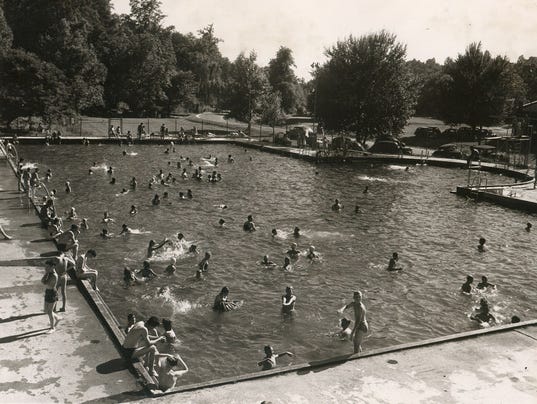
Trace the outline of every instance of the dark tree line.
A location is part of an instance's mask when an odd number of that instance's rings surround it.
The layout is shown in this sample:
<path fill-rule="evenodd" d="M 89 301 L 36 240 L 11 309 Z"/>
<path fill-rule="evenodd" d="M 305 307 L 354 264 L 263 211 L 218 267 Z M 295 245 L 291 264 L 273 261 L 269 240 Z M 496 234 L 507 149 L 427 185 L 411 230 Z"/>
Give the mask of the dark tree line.
<path fill-rule="evenodd" d="M 130 0 L 131 14 L 116 15 L 112 12 L 110 0 L 0 0 L 0 117 L 8 124 L 20 116 L 39 116 L 46 119 L 83 114 L 138 116 L 166 116 L 176 111 L 229 110 L 230 116 L 250 123 L 254 120 L 276 126 L 288 114 L 311 114 L 328 129 L 351 132 L 361 141 L 376 137 L 399 134 L 412 114 L 437 117 L 451 124 L 463 123 L 476 127 L 507 120 L 523 102 L 537 99 L 537 57 L 521 58 L 514 64 L 502 56 L 493 56 L 478 44 L 472 44 L 454 59 L 448 58 L 442 66 L 433 59 L 423 62 L 414 60 L 406 61 L 406 46 L 398 42 L 395 35 L 383 31 L 358 38 L 350 37 L 326 49 L 326 63 L 313 65 L 313 79 L 306 83 L 294 74 L 295 63 L 291 49 L 282 46 L 266 67 L 258 66 L 255 52 L 239 55 L 233 62 L 222 56 L 214 27 L 209 25 L 195 33 L 181 33 L 173 27 L 162 26 L 164 17 L 158 0 Z"/>
<path fill-rule="evenodd" d="M 0 0 L 0 115 L 7 124 L 19 116 L 37 115 L 50 119 L 68 115 L 91 114 L 138 116 L 167 115 L 177 110 L 198 111 L 208 109 L 230 109 L 236 118 L 257 117 L 272 119 L 261 114 L 262 100 L 272 100 L 277 107 L 277 120 L 285 113 L 304 112 L 304 98 L 300 84 L 292 70 L 294 63 L 291 50 L 283 47 L 266 70 L 256 65 L 257 72 L 248 78 L 247 90 L 243 90 L 244 79 L 236 77 L 244 61 L 242 55 L 232 62 L 221 55 L 218 45 L 221 40 L 215 34 L 213 25 L 209 25 L 195 34 L 178 32 L 175 28 L 162 26 L 164 16 L 158 0 L 130 0 L 131 14 L 116 15 L 112 11 L 110 0 L 83 1 L 79 0 Z M 260 91 L 256 86 L 258 73 L 267 84 L 258 96 L 252 93 Z M 239 104 L 249 95 L 251 109 L 247 114 Z"/>

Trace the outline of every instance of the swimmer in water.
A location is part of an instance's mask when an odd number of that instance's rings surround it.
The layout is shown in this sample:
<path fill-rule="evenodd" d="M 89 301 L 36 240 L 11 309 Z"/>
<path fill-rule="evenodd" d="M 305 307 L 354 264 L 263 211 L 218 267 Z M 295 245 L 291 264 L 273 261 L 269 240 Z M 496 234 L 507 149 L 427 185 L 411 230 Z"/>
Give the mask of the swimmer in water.
<path fill-rule="evenodd" d="M 361 211 L 359 205 L 356 205 L 355 208 L 354 213 L 359 214 L 357 213 L 361 213 Z"/>
<path fill-rule="evenodd" d="M 230 153 L 228 156 L 228 161 L 229 163 L 233 163 L 234 161 L 234 159 Z"/>
<path fill-rule="evenodd" d="M 525 231 L 526 230 L 528 232 L 530 232 L 532 227 L 532 224 L 528 222 L 526 225 Z"/>
<path fill-rule="evenodd" d="M 130 193 L 128 192 L 130 191 L 125 188 L 123 188 L 121 192 L 121 194 L 125 194 Z"/>
<path fill-rule="evenodd" d="M 114 222 L 114 219 L 109 216 L 109 212 L 107 211 L 105 211 L 103 215 L 103 217 L 102 222 L 105 223 Z"/>
<path fill-rule="evenodd" d="M 481 237 L 479 240 L 479 244 L 477 248 L 479 252 L 485 252 L 486 250 L 485 246 L 486 240 L 485 238 Z"/>
<path fill-rule="evenodd" d="M 112 166 L 110 166 L 107 171 L 108 176 L 109 175 L 112 175 L 113 174 L 113 170 Z"/>
<path fill-rule="evenodd" d="M 157 245 L 155 241 L 154 240 L 150 240 L 148 245 L 147 252 L 147 258 L 151 258 L 153 256 L 153 252 L 161 248 L 167 243 L 170 241 L 165 237 L 162 241 L 162 242 Z"/>
<path fill-rule="evenodd" d="M 470 316 L 470 319 L 477 321 L 481 324 L 485 323 L 492 324 L 496 322 L 496 321 L 495 317 L 491 314 L 490 315 L 490 311 L 488 303 L 486 299 L 482 298 L 480 301 L 480 306 L 478 310 L 476 310 L 476 312 Z"/>
<path fill-rule="evenodd" d="M 295 259 L 299 257 L 300 252 L 301 251 L 297 250 L 297 245 L 296 243 L 292 243 L 291 246 L 291 250 L 290 248 L 287 252 L 287 256 L 288 254 L 290 258 Z"/>
<path fill-rule="evenodd" d="M 299 227 L 295 227 L 293 232 L 293 236 L 296 238 L 300 237 L 301 236 Z"/>
<path fill-rule="evenodd" d="M 114 185 L 116 182 L 116 178 L 114 177 L 112 177 L 110 183 L 110 184 Z"/>
<path fill-rule="evenodd" d="M 340 321 L 340 325 L 341 329 L 336 335 L 340 340 L 351 340 L 352 329 L 350 328 L 351 320 L 350 320 L 346 318 L 342 318 Z"/>
<path fill-rule="evenodd" d="M 159 195 L 157 194 L 155 194 L 154 199 L 153 197 L 152 204 L 153 206 L 157 206 L 160 205 L 161 201 Z"/>
<path fill-rule="evenodd" d="M 125 283 L 125 286 L 131 286 L 140 282 L 140 279 L 128 268 L 126 267 L 124 268 L 123 279 Z"/>
<path fill-rule="evenodd" d="M 132 230 L 125 224 L 123 224 L 122 227 L 122 229 L 120 233 L 119 234 L 119 235 L 128 234 L 132 233 Z"/>
<path fill-rule="evenodd" d="M 177 237 L 179 243 L 184 243 L 186 241 L 184 237 L 183 233 L 179 233 L 178 232 Z"/>
<path fill-rule="evenodd" d="M 124 157 L 125 156 L 127 155 L 127 151 L 125 150 L 124 149 L 122 153 Z"/>
<path fill-rule="evenodd" d="M 268 345 L 264 347 L 265 357 L 262 361 L 258 362 L 258 366 L 262 366 L 262 370 L 268 370 L 272 369 L 277 366 L 276 359 L 283 356 L 295 356 L 290 352 L 285 352 L 278 354 L 274 353 L 273 348 L 269 345 Z"/>
<path fill-rule="evenodd" d="M 461 292 L 468 294 L 470 294 L 472 291 L 472 286 L 473 280 L 474 280 L 472 276 L 468 275 L 467 274 L 466 282 L 462 285 L 461 290 Z"/>
<path fill-rule="evenodd" d="M 66 181 L 65 184 L 65 192 L 67 193 L 71 193 L 72 191 L 72 189 L 69 181 Z"/>
<path fill-rule="evenodd" d="M 93 172 L 90 168 L 88 171 L 88 175 L 92 175 L 93 173 Z"/>
<path fill-rule="evenodd" d="M 137 181 L 135 177 L 132 177 L 131 181 L 130 182 L 130 187 L 134 190 L 136 190 L 137 186 Z"/>
<path fill-rule="evenodd" d="M 188 178 L 188 173 L 186 172 L 186 168 L 183 168 L 182 174 L 181 175 L 184 179 Z"/>
<path fill-rule="evenodd" d="M 87 230 L 89 229 L 89 225 L 88 220 L 87 218 L 83 218 L 81 223 L 80 226 L 83 229 Z"/>
<path fill-rule="evenodd" d="M 284 264 L 282 268 L 285 271 L 292 271 L 292 268 L 289 257 L 285 257 L 284 260 Z"/>
<path fill-rule="evenodd" d="M 206 252 L 204 258 L 199 262 L 198 267 L 202 272 L 207 272 L 209 267 L 209 261 L 211 257 L 211 252 Z"/>
<path fill-rule="evenodd" d="M 204 279 L 203 278 L 203 275 L 201 270 L 197 269 L 195 275 L 195 279 L 200 280 Z"/>
<path fill-rule="evenodd" d="M 175 258 L 171 258 L 170 264 L 165 268 L 166 273 L 171 274 L 175 273 L 176 269 L 176 260 Z"/>
<path fill-rule="evenodd" d="M 135 205 L 131 205 L 130 211 L 129 214 L 132 215 L 136 215 L 138 213 L 137 210 L 136 206 Z"/>
<path fill-rule="evenodd" d="M 75 208 L 76 207 L 71 207 L 71 208 L 67 216 L 67 220 L 73 220 L 77 218 L 77 214 Z"/>
<path fill-rule="evenodd" d="M 140 275 L 144 278 L 151 278 L 158 277 L 158 275 L 151 269 L 149 260 L 148 262 L 146 259 L 143 263 L 143 267 L 139 272 L 138 270 L 138 275 Z"/>
<path fill-rule="evenodd" d="M 309 249 L 307 256 L 307 258 L 312 260 L 318 258 L 318 253 L 316 253 L 315 248 L 314 246 L 310 246 Z"/>
<path fill-rule="evenodd" d="M 110 233 L 109 233 L 107 229 L 102 229 L 102 232 L 100 233 L 100 237 L 104 239 L 108 239 L 110 238 L 114 236 Z"/>
<path fill-rule="evenodd" d="M 251 232 L 256 231 L 255 222 L 254 224 L 252 215 L 250 215 L 247 217 L 247 221 L 243 224 L 243 230 L 246 231 Z"/>
<path fill-rule="evenodd" d="M 186 198 L 183 192 L 179 192 L 179 199 L 184 200 L 186 200 Z"/>
<path fill-rule="evenodd" d="M 363 191 L 363 194 L 369 193 L 368 192 L 369 187 L 367 186 L 366 186 Z"/>
<path fill-rule="evenodd" d="M 268 267 L 272 267 L 276 265 L 274 262 L 269 260 L 269 256 L 268 255 L 264 255 L 262 260 L 261 263 L 263 265 Z"/>
<path fill-rule="evenodd" d="M 275 229 L 272 229 L 271 233 L 273 238 L 277 236 L 278 235 L 277 230 L 278 229 L 273 228 Z"/>
<path fill-rule="evenodd" d="M 227 286 L 225 286 L 215 298 L 213 306 L 213 310 L 221 312 L 229 311 L 233 310 L 237 308 L 237 303 L 228 301 L 229 290 Z"/>
<path fill-rule="evenodd" d="M 222 228 L 225 227 L 225 220 L 222 218 L 221 218 L 218 223 L 220 224 L 218 225 Z"/>
<path fill-rule="evenodd" d="M 193 194 L 191 189 L 187 189 L 187 198 L 189 199 L 193 199 Z"/>
<path fill-rule="evenodd" d="M 296 301 L 296 297 L 293 293 L 293 287 L 291 286 L 287 286 L 286 289 L 285 293 L 282 297 L 282 308 L 281 310 L 283 314 L 289 314 L 293 312 L 294 310 L 295 305 Z"/>
<path fill-rule="evenodd" d="M 197 245 L 193 244 L 189 247 L 188 253 L 197 254 L 199 254 L 199 252 L 197 248 Z"/>
<path fill-rule="evenodd" d="M 478 289 L 482 289 L 493 288 L 497 287 L 493 284 L 489 283 L 487 278 L 486 276 L 482 276 L 482 279 L 480 283 L 478 283 L 477 288 Z"/>
<path fill-rule="evenodd" d="M 387 268 L 388 271 L 400 271 L 404 268 L 400 267 L 397 267 L 398 255 L 399 254 L 395 252 L 392 254 L 392 258 L 390 258 L 388 267 Z"/>
<path fill-rule="evenodd" d="M 169 195 L 168 192 L 164 192 L 163 197 L 163 199 L 167 199 Z"/>
<path fill-rule="evenodd" d="M 335 199 L 334 204 L 332 206 L 332 210 L 335 211 L 340 211 L 343 207 L 343 206 L 338 199 Z"/>

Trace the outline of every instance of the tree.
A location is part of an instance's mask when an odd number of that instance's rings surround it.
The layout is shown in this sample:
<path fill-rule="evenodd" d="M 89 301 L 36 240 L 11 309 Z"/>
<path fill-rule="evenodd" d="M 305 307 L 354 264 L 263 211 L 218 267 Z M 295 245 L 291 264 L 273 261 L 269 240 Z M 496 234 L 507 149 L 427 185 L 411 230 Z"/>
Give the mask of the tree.
<path fill-rule="evenodd" d="M 161 2 L 157 0 L 130 0 L 129 3 L 131 9 L 131 13 L 130 15 L 133 21 L 135 21 L 137 26 L 140 31 L 157 31 L 160 29 L 162 21 L 165 17 L 161 10 Z"/>
<path fill-rule="evenodd" d="M 439 111 L 438 92 L 439 84 L 442 74 L 442 66 L 433 59 L 428 59 L 425 63 L 414 59 L 405 63 L 410 73 L 411 80 L 417 94 L 415 110 L 416 115 L 420 116 L 439 117 Z"/>
<path fill-rule="evenodd" d="M 2 8 L 0 6 L 0 56 L 5 54 L 11 48 L 13 39 L 13 35 L 11 30 L 5 18 L 4 13 Z"/>
<path fill-rule="evenodd" d="M 399 135 L 413 111 L 415 96 L 405 64 L 406 46 L 396 42 L 396 36 L 381 30 L 381 32 L 357 38 L 351 36 L 328 49 L 326 53 L 328 60 L 325 64 L 314 71 L 315 86 L 317 93 L 316 111 L 318 116 L 327 129 L 349 131 L 354 132 L 358 141 L 363 143 L 368 139 L 385 135 Z"/>
<path fill-rule="evenodd" d="M 265 73 L 256 63 L 257 55 L 252 51 L 247 58 L 242 52 L 233 63 L 231 75 L 231 82 L 229 88 L 229 98 L 230 116 L 240 120 L 248 122 L 248 133 L 250 133 L 251 125 L 255 113 L 260 109 L 262 98 L 267 91 L 268 83 Z"/>
<path fill-rule="evenodd" d="M 54 65 L 41 60 L 35 55 L 21 50 L 13 49 L 0 57 L 0 106 L 0 117 L 9 125 L 16 118 L 20 116 L 40 116 L 46 121 L 67 114 L 69 110 L 66 100 L 68 91 L 65 85 L 66 80 L 64 74 Z"/>
<path fill-rule="evenodd" d="M 282 46 L 278 51 L 275 58 L 269 61 L 268 70 L 268 80 L 274 92 L 278 92 L 281 96 L 281 101 L 282 109 L 287 113 L 296 113 L 298 109 L 303 109 L 305 102 L 303 95 L 296 76 L 293 71 L 293 67 L 296 67 L 291 49 Z"/>
<path fill-rule="evenodd" d="M 464 54 L 459 54 L 455 60 L 447 59 L 444 66 L 444 74 L 447 76 L 441 89 L 441 116 L 446 123 L 455 124 L 463 123 L 469 125 L 475 132 L 475 128 L 501 121 L 506 101 L 512 83 L 511 70 L 507 58 L 502 56 L 492 57 L 488 51 L 482 51 L 480 43 L 472 43 L 467 48 Z"/>
<path fill-rule="evenodd" d="M 526 96 L 524 101 L 533 101 L 537 100 L 537 57 L 530 57 L 526 59 L 524 56 L 520 56 L 515 66 L 515 70 L 523 82 L 526 89 Z"/>
<path fill-rule="evenodd" d="M 284 115 L 281 104 L 282 103 L 280 94 L 276 92 L 268 92 L 264 94 L 260 102 L 260 109 L 261 113 L 260 120 L 261 123 L 269 125 L 273 127 L 281 123 L 284 117 Z"/>

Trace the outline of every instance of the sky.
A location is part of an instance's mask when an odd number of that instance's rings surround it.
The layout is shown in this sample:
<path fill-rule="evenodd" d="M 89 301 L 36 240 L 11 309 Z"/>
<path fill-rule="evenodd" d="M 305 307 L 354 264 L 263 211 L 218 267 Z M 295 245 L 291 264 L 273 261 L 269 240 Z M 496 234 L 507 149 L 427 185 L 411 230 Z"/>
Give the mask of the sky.
<path fill-rule="evenodd" d="M 220 44 L 221 53 L 232 61 L 242 52 L 256 51 L 258 58 L 258 63 L 264 67 L 275 55 L 280 46 L 286 46 L 293 51 L 298 76 L 309 80 L 312 63 L 325 61 L 324 50 L 350 35 L 358 37 L 384 29 L 396 35 L 398 40 L 407 45 L 407 59 L 418 59 L 424 61 L 431 58 L 442 64 L 447 57 L 454 57 L 463 52 L 470 43 L 480 41 L 484 49 L 489 50 L 492 54 L 506 56 L 514 62 L 520 55 L 537 57 L 537 0 L 301 0 L 161 0 L 165 26 L 173 25 L 180 33 L 195 32 L 212 23 L 217 37 L 223 40 Z M 129 0 L 112 0 L 115 13 L 126 13 L 130 11 Z"/>

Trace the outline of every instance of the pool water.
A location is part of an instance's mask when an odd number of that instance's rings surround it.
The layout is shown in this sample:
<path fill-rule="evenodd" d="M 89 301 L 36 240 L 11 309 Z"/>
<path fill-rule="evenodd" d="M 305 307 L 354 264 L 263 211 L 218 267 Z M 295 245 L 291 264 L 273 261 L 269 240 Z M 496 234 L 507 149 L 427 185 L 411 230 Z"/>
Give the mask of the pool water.
<path fill-rule="evenodd" d="M 193 383 L 257 371 L 266 344 L 272 344 L 276 351 L 292 351 L 296 356 L 279 360 L 280 367 L 352 353 L 352 343 L 331 336 L 338 330 L 339 308 L 352 300 L 353 290 L 362 290 L 371 330 L 363 344 L 365 350 L 420 340 L 479 328 L 469 317 L 481 295 L 465 296 L 458 292 L 468 273 L 474 275 L 476 285 L 484 274 L 498 289 L 486 293 L 497 320 L 507 322 L 515 314 L 524 319 L 534 318 L 537 296 L 532 286 L 537 281 L 534 233 L 524 231 L 525 223 L 534 219 L 528 214 L 455 196 L 449 191 L 466 182 L 466 171 L 422 166 L 405 167 L 397 166 L 320 165 L 229 145 L 213 144 L 209 145 L 178 145 L 175 153 L 165 154 L 165 146 L 20 146 L 21 157 L 38 164 L 43 175 L 48 167 L 54 172 L 48 188 L 58 189 L 57 208 L 64 216 L 73 205 L 80 217 L 88 218 L 90 227 L 80 235 L 81 251 L 93 247 L 99 256 L 91 263 L 99 271 L 101 294 L 121 323 L 126 323 L 127 313 L 134 312 L 142 319 L 152 315 L 172 319 L 180 344 L 174 346 L 191 368 L 179 384 Z M 201 255 L 188 255 L 184 246 L 164 247 L 150 260 L 158 278 L 134 287 L 123 287 L 123 267 L 141 269 L 149 240 L 175 239 L 178 232 L 184 233 L 188 245 L 197 243 Z M 313 244 L 321 258 L 312 262 L 302 255 L 288 274 L 280 269 L 286 252 L 294 241 L 302 252 Z M 211 308 L 215 297 L 223 286 L 229 286 L 231 300 L 245 300 L 242 308 L 218 315 Z M 179 160 L 191 175 L 196 166 L 219 172 L 224 180 L 217 183 L 180 178 Z M 297 298 L 296 311 L 292 317 L 281 317 L 281 298 L 287 285 L 292 285 Z M 176 176 L 177 184 L 166 187 L 157 184 L 150 190 L 147 181 L 161 169 Z M 205 251 L 211 251 L 210 269 L 204 280 L 194 280 L 195 270 Z M 404 271 L 396 273 L 385 271 L 392 252 L 398 252 Z M 241 225 L 251 213 L 258 229 L 255 233 L 244 233 Z M 151 205 L 152 196 L 168 191 L 170 197 L 157 207 Z M 259 264 L 265 253 L 279 265 L 270 271 Z M 178 258 L 174 276 L 163 273 L 171 257 Z M 138 189 L 122 195 L 133 175 L 138 179 Z M 486 237 L 488 252 L 477 252 L 478 237 Z M 117 237 L 124 222 L 137 233 Z M 336 197 L 345 205 L 340 213 L 330 210 Z M 193 200 L 179 200 L 178 192 L 192 190 Z M 98 236 L 103 227 L 117 236 L 106 240 Z M 217 168 L 202 158 L 210 154 L 220 159 Z M 109 211 L 115 223 L 102 224 L 103 211 Z M 106 167 L 113 167 L 116 184 L 111 186 Z M 196 165 L 190 168 L 179 156 L 192 158 Z M 70 180 L 73 193 L 64 193 L 65 180 Z M 489 182 L 506 182 L 505 178 L 489 175 Z M 291 234 L 296 225 L 302 230 L 299 239 Z M 138 215 L 129 215 L 130 205 L 137 205 Z M 271 238 L 271 228 L 278 228 L 279 237 Z M 226 228 L 218 228 L 219 218 L 226 220 Z M 234 155 L 235 163 L 226 161 L 229 154 Z M 357 203 L 363 213 L 353 213 Z M 158 292 L 165 285 L 169 290 Z"/>

